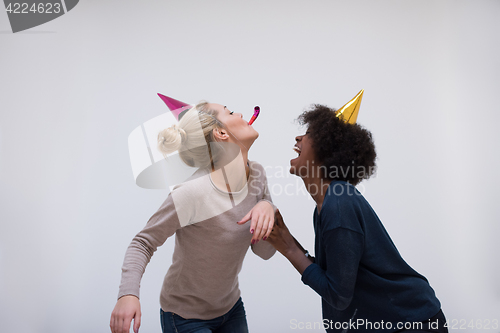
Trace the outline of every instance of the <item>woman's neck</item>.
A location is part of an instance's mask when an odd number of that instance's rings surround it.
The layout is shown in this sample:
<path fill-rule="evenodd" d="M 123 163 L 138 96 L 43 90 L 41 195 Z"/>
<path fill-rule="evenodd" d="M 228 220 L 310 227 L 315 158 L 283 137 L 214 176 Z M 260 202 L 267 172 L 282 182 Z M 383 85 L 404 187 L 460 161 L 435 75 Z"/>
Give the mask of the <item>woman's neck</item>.
<path fill-rule="evenodd" d="M 250 170 L 249 166 L 248 157 L 248 151 L 246 150 L 242 150 L 241 152 L 244 166 L 245 168 L 246 179 L 250 178 L 249 177 Z"/>
<path fill-rule="evenodd" d="M 306 189 L 310 194 L 312 198 L 316 203 L 318 211 L 318 213 L 320 212 L 324 199 L 329 187 L 331 180 L 325 179 L 318 177 L 302 177 Z"/>
<path fill-rule="evenodd" d="M 249 176 L 250 169 L 249 166 L 247 152 L 245 151 L 240 151 L 239 154 L 231 159 L 222 159 L 215 163 L 212 169 L 211 176 L 213 182 L 218 188 L 232 192 L 239 192 L 247 183 Z"/>

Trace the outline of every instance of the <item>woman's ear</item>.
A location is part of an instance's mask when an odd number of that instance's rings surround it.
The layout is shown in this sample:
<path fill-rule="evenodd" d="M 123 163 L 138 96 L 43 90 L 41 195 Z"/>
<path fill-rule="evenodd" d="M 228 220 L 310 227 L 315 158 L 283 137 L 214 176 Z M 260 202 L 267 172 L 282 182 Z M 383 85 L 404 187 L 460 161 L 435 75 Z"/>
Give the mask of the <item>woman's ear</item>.
<path fill-rule="evenodd" d="M 214 138 L 217 140 L 224 141 L 228 139 L 229 137 L 229 136 L 226 130 L 222 128 L 214 128 L 213 131 Z"/>

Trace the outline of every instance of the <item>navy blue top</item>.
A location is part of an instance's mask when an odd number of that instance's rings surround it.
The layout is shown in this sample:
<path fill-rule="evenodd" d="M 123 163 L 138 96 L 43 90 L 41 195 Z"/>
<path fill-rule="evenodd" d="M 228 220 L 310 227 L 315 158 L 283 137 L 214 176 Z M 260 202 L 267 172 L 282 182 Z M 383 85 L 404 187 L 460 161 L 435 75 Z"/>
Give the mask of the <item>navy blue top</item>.
<path fill-rule="evenodd" d="M 355 187 L 345 181 L 332 181 L 326 193 L 319 216 L 316 208 L 314 212 L 315 246 L 315 263 L 307 267 L 302 276 L 302 281 L 313 289 L 322 297 L 323 323 L 328 332 L 342 331 L 350 322 L 349 331 L 355 328 L 359 331 L 382 331 L 389 332 L 397 330 L 397 323 L 425 321 L 435 315 L 440 309 L 440 303 L 425 277 L 419 274 L 404 261 L 378 217 L 367 201 Z M 378 329 L 372 325 L 379 325 Z"/>

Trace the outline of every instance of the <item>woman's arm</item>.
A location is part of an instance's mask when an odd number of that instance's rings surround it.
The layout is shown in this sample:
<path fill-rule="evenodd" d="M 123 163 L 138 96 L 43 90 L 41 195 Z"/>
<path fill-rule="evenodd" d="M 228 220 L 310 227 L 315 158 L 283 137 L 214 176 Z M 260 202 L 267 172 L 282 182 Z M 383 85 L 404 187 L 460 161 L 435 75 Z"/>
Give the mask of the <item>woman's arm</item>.
<path fill-rule="evenodd" d="M 256 193 L 258 202 L 241 220 L 236 223 L 243 224 L 251 220 L 250 232 L 253 234 L 251 241 L 252 246 L 262 240 L 266 240 L 269 236 L 272 230 L 274 223 L 274 219 L 276 208 L 272 201 L 268 187 L 265 171 L 261 165 L 255 162 L 251 162 L 250 166 L 252 174 L 253 172 L 256 178 L 248 185 L 253 189 L 259 191 Z M 274 255 L 273 251 L 270 256 Z"/>
<path fill-rule="evenodd" d="M 322 269 L 319 265 L 314 263 L 314 258 L 304 256 L 305 251 L 298 241 L 292 236 L 284 223 L 281 215 L 278 210 L 275 219 L 275 226 L 268 240 L 278 251 L 284 255 L 302 276 L 302 281 L 314 290 L 331 305 L 338 309 L 344 309 L 350 304 L 354 290 L 358 268 L 363 246 L 363 236 L 355 231 L 342 228 L 334 229 L 320 236 L 325 244 L 326 262 L 327 270 Z"/>
<path fill-rule="evenodd" d="M 349 306 L 353 297 L 360 263 L 364 248 L 364 236 L 359 220 L 363 214 L 353 197 L 345 195 L 346 196 L 332 196 L 328 201 L 323 203 L 316 230 L 316 238 L 319 246 L 317 256 L 321 256 L 321 262 L 312 265 L 305 270 L 302 276 L 302 281 L 318 293 L 325 301 L 338 310 L 343 310 Z"/>
<path fill-rule="evenodd" d="M 156 250 L 160 246 L 165 242 L 167 238 L 173 235 L 180 226 L 172 196 L 170 194 L 165 201 L 155 214 L 150 218 L 146 225 L 132 240 L 125 254 L 124 262 L 122 268 L 122 274 L 118 298 L 127 295 L 133 295 L 139 298 L 139 289 L 140 281 L 148 263 Z"/>
<path fill-rule="evenodd" d="M 251 246 L 252 252 L 261 258 L 265 260 L 269 259 L 274 255 L 276 251 L 274 247 L 266 241 L 259 241 Z"/>
<path fill-rule="evenodd" d="M 307 256 L 314 264 L 315 258 L 311 256 L 307 250 L 303 248 L 301 244 L 295 239 L 295 237 L 291 236 L 293 237 L 296 244 L 305 256 Z"/>
<path fill-rule="evenodd" d="M 250 232 L 254 235 L 251 240 L 251 248 L 254 253 L 263 259 L 266 260 L 272 257 L 276 251 L 273 246 L 266 242 L 265 241 L 270 233 L 274 224 L 274 205 L 270 202 L 266 200 L 262 200 L 254 206 L 250 212 L 237 223 L 239 224 L 243 224 L 251 220 Z"/>
<path fill-rule="evenodd" d="M 266 240 L 272 230 L 274 223 L 274 205 L 266 200 L 262 200 L 255 205 L 241 220 L 236 223 L 242 225 L 251 220 L 250 231 L 253 235 L 251 242 L 252 245 L 256 243 L 261 239 Z"/>
<path fill-rule="evenodd" d="M 275 225 L 267 241 L 274 246 L 279 252 L 287 258 L 300 274 L 303 274 L 306 268 L 313 263 L 312 259 L 305 255 L 306 252 L 300 244 L 290 233 L 284 222 L 278 209 L 275 216 Z"/>
<path fill-rule="evenodd" d="M 169 195 L 157 212 L 151 217 L 143 230 L 134 237 L 126 252 L 122 269 L 122 274 L 117 303 L 111 315 L 110 324 L 111 333 L 128 333 L 132 320 L 134 320 L 134 332 L 138 332 L 141 320 L 141 314 L 139 296 L 139 291 L 140 281 L 147 265 L 156 249 L 164 243 L 166 239 L 172 235 L 180 226 L 171 195 Z"/>
<path fill-rule="evenodd" d="M 343 310 L 350 305 L 353 295 L 361 256 L 363 247 L 363 236 L 357 232 L 343 228 L 337 228 L 326 232 L 320 236 L 324 245 L 324 255 L 326 260 L 326 264 L 321 266 L 317 264 L 313 264 L 304 271 L 302 277 L 302 281 L 314 290 L 328 303 L 333 307 L 339 310 Z M 322 266 L 328 268 L 323 270 Z"/>

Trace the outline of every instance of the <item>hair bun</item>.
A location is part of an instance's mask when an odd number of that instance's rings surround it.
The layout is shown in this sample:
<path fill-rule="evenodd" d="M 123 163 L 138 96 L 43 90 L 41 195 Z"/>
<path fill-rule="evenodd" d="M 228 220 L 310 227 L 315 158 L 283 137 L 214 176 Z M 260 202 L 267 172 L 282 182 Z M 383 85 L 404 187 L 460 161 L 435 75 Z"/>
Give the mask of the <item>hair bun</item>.
<path fill-rule="evenodd" d="M 187 134 L 185 130 L 178 126 L 178 124 L 175 124 L 171 127 L 175 130 L 180 134 L 181 139 L 181 143 L 184 143 L 187 139 Z"/>
<path fill-rule="evenodd" d="M 164 154 L 169 154 L 173 152 L 178 150 L 181 146 L 187 139 L 187 135 L 184 129 L 180 128 L 177 123 L 161 131 L 158 135 L 158 149 Z"/>

